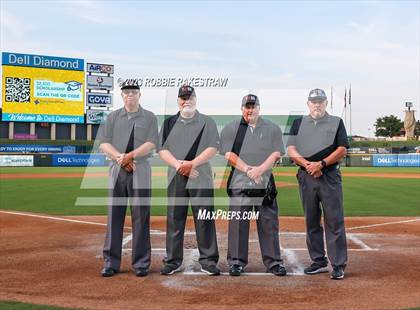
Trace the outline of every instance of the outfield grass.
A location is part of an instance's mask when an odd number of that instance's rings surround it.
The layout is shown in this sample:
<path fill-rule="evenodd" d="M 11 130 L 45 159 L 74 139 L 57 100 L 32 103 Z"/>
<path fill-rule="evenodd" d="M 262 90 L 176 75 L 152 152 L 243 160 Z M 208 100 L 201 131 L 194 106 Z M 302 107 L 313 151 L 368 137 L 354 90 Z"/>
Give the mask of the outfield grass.
<path fill-rule="evenodd" d="M 18 179 L 0 180 L 0 209 L 23 211 L 59 215 L 103 215 L 107 213 L 106 206 L 75 206 L 76 198 L 81 197 L 107 197 L 107 189 L 81 189 L 82 178 L 63 178 L 61 179 Z M 375 178 L 353 177 L 344 177 L 343 182 L 345 212 L 346 216 L 420 216 L 420 179 L 383 178 L 379 176 Z M 279 188 L 278 201 L 281 215 L 298 216 L 303 215 L 298 193 L 297 186 Z M 1 168 L 0 173 L 51 173 L 84 172 L 85 168 L 29 167 L 20 167 L 18 168 Z M 401 173 L 420 174 L 420 168 L 344 168 L 342 172 L 355 173 Z M 152 215 L 166 215 L 166 206 L 152 206 Z M 166 191 L 163 187 L 153 189 L 153 197 L 166 197 Z M 296 178 L 292 176 L 280 176 L 275 180 L 296 184 Z M 166 177 L 153 177 L 154 184 L 164 184 Z M 280 172 L 296 172 L 296 168 L 289 167 L 275 169 Z M 226 197 L 225 189 L 218 189 L 214 192 L 217 197 Z M 89 172 L 107 171 L 105 167 L 99 168 L 89 168 Z M 106 178 L 93 179 L 106 184 Z M 154 171 L 165 171 L 165 167 L 157 167 Z M 217 168 L 218 176 L 225 168 Z M 217 206 L 223 208 L 227 206 Z"/>

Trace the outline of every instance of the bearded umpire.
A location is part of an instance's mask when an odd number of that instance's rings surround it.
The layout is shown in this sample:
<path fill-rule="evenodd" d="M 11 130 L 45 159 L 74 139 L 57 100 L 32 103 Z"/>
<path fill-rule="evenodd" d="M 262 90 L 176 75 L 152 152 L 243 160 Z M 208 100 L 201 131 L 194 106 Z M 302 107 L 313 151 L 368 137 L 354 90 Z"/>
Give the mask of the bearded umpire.
<path fill-rule="evenodd" d="M 141 107 L 140 102 L 141 93 L 137 80 L 129 79 L 122 83 L 121 90 L 121 95 L 125 106 L 114 111 L 108 116 L 106 122 L 99 132 L 100 148 L 112 161 L 110 168 L 110 182 L 107 231 L 103 250 L 104 266 L 102 273 L 102 277 L 111 277 L 120 270 L 122 246 L 123 230 L 128 200 L 130 200 L 132 224 L 132 265 L 137 276 L 142 277 L 147 275 L 151 261 L 150 226 L 151 169 L 148 159 L 152 150 L 156 147 L 158 135 L 157 118 L 153 113 Z"/>
<path fill-rule="evenodd" d="M 347 251 L 345 227 L 344 222 L 342 180 L 339 165 L 340 160 L 344 157 L 349 146 L 345 127 L 341 118 L 330 115 L 326 112 L 327 102 L 327 97 L 323 89 L 314 89 L 310 91 L 307 103 L 309 110 L 309 114 L 293 121 L 288 142 L 288 153 L 292 160 L 300 167 L 297 174 L 300 195 L 304 210 L 306 226 L 306 238 L 307 246 L 312 264 L 303 270 L 305 274 L 311 275 L 328 271 L 328 264 L 324 247 L 324 229 L 327 247 L 328 257 L 333 269 L 331 273 L 331 278 L 337 280 L 344 278 L 344 272 L 347 262 Z M 324 228 L 321 224 L 321 214 L 324 218 Z"/>
<path fill-rule="evenodd" d="M 197 111 L 197 99 L 194 88 L 188 85 L 184 85 L 179 90 L 177 99 L 179 112 L 165 120 L 162 126 L 159 137 L 159 155 L 168 165 L 168 198 L 166 244 L 166 255 L 161 273 L 163 275 L 170 275 L 181 270 L 181 265 L 183 261 L 183 245 L 185 226 L 188 213 L 188 205 L 191 203 L 195 226 L 197 244 L 200 256 L 199 261 L 202 272 L 212 276 L 219 275 L 220 271 L 217 267 L 219 257 L 216 234 L 215 220 L 205 220 L 197 218 L 199 211 L 212 212 L 214 208 L 213 174 L 209 161 L 216 153 L 219 147 L 219 136 L 216 125 L 213 119 Z"/>

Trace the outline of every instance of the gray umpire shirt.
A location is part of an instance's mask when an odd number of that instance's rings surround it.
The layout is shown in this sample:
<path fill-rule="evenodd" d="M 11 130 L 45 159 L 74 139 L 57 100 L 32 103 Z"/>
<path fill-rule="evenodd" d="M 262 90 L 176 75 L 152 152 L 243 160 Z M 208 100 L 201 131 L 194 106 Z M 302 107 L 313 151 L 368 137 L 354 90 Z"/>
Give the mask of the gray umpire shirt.
<path fill-rule="evenodd" d="M 99 143 L 110 143 L 121 153 L 126 153 L 131 150 L 137 148 L 146 142 L 150 142 L 157 145 L 158 139 L 158 129 L 156 116 L 151 112 L 139 106 L 138 112 L 127 112 L 124 107 L 114 111 L 108 115 L 105 124 L 101 125 L 98 134 Z M 134 178 L 133 183 L 134 188 L 150 188 L 150 180 L 146 180 L 145 176 L 149 174 L 142 170 L 142 165 L 150 155 L 150 153 L 144 156 L 136 158 L 137 168 L 133 173 Z M 114 163 L 111 166 L 111 175 L 114 179 L 114 185 L 116 180 L 115 178 L 120 168 L 119 166 Z"/>
<path fill-rule="evenodd" d="M 210 147 L 219 149 L 220 142 L 216 124 L 212 118 L 197 111 L 192 118 L 184 118 L 178 113 L 166 119 L 163 124 L 159 136 L 158 151 L 167 150 L 178 160 L 186 160 L 190 161 L 200 154 L 206 149 Z M 195 188 L 200 187 L 213 188 L 211 165 L 206 163 L 197 168 L 200 176 L 192 182 L 188 182 L 187 188 Z M 168 175 L 168 185 L 176 173 L 175 169 L 169 166 Z"/>
<path fill-rule="evenodd" d="M 274 152 L 279 152 L 282 156 L 285 152 L 281 129 L 277 125 L 270 121 L 259 117 L 255 128 L 253 128 L 247 124 L 243 117 L 239 120 L 236 120 L 226 125 L 223 129 L 221 135 L 221 142 L 220 153 L 224 154 L 228 152 L 232 152 L 239 156 L 247 164 L 253 166 L 259 166 Z M 238 188 L 244 188 L 244 183 L 250 179 L 245 174 L 235 169 L 231 177 L 229 189 Z M 265 173 L 266 177 L 265 180 L 268 184 L 268 178 L 271 173 L 271 169 Z"/>
<path fill-rule="evenodd" d="M 326 113 L 321 119 L 314 119 L 309 115 L 304 116 L 295 120 L 292 125 L 290 130 L 290 134 L 288 139 L 287 146 L 295 146 L 299 154 L 309 161 L 320 161 L 331 154 L 340 146 L 348 148 L 349 144 L 347 139 L 347 135 L 344 124 L 341 118 Z"/>

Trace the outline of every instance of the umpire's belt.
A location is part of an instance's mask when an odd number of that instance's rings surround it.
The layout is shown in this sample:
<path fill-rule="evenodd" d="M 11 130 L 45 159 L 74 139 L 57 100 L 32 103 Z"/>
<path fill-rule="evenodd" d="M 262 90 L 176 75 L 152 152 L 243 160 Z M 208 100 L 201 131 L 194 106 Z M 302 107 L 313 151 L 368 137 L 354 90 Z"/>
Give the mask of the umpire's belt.
<path fill-rule="evenodd" d="M 334 170 L 339 169 L 339 164 L 335 163 L 337 164 L 334 164 L 326 167 L 320 170 L 324 173 L 329 172 Z M 304 167 L 300 166 L 299 166 L 301 170 L 305 171 L 306 173 L 306 169 Z"/>

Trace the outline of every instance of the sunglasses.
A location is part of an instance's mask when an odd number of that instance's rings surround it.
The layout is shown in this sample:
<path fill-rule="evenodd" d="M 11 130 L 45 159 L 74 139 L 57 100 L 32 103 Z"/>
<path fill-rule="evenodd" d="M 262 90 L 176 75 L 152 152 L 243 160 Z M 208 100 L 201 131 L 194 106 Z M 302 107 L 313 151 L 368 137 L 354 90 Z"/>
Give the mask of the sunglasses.
<path fill-rule="evenodd" d="M 125 95 L 131 95 L 129 94 L 135 95 L 139 94 L 139 90 L 133 89 L 126 89 L 122 90 L 122 93 Z"/>

